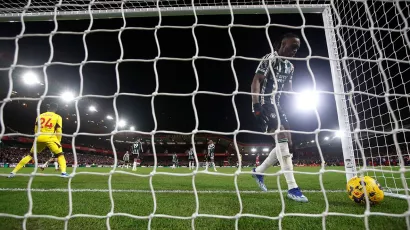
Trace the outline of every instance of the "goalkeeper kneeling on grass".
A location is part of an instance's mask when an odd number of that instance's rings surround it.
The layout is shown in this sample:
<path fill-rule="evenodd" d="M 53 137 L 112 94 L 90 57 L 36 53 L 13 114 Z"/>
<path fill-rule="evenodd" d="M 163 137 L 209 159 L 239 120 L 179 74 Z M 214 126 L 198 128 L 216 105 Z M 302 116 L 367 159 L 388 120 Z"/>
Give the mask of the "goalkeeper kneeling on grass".
<path fill-rule="evenodd" d="M 254 115 L 261 131 L 274 133 L 280 123 L 280 130 L 289 130 L 287 118 L 280 106 L 280 100 L 281 92 L 285 90 L 292 91 L 292 78 L 294 70 L 293 64 L 285 57 L 294 57 L 300 46 L 300 40 L 297 35 L 291 34 L 286 34 L 275 42 L 275 50 L 272 54 L 267 54 L 260 63 L 256 70 L 251 86 L 253 109 Z M 261 165 L 253 169 L 253 176 L 259 186 L 263 191 L 267 191 L 264 181 L 264 176 L 257 173 L 264 173 L 270 167 L 279 162 L 282 171 L 288 171 L 284 173 L 288 187 L 288 192 L 287 197 L 298 202 L 308 202 L 308 199 L 303 195 L 294 178 L 292 156 L 289 149 L 292 145 L 291 133 L 283 131 L 277 134 L 277 142 L 275 147 Z"/>
<path fill-rule="evenodd" d="M 57 160 L 60 167 L 62 177 L 68 177 L 66 170 L 66 161 L 63 153 L 61 144 L 62 132 L 62 119 L 60 115 L 56 114 L 58 108 L 58 104 L 51 103 L 48 107 L 47 112 L 41 114 L 36 120 L 34 131 L 36 134 L 38 130 L 38 125 L 40 124 L 40 134 L 37 138 L 36 143 L 33 143 L 33 146 L 30 151 L 30 154 L 26 156 L 21 160 L 7 178 L 13 178 L 17 172 L 33 159 L 34 147 L 36 146 L 37 153 L 41 153 L 46 147 L 52 152 Z"/>

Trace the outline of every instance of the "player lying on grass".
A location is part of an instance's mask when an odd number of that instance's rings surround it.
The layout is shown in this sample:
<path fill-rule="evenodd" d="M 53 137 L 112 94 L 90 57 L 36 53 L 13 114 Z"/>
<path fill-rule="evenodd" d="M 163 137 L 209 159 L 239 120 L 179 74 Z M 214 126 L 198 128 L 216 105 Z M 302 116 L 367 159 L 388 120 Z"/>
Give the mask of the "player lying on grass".
<path fill-rule="evenodd" d="M 280 130 L 289 130 L 289 125 L 285 114 L 280 106 L 280 99 L 281 93 L 276 91 L 292 91 L 292 77 L 294 70 L 294 65 L 285 57 L 294 57 L 300 46 L 300 40 L 297 35 L 291 34 L 285 34 L 276 44 L 274 53 L 265 55 L 257 68 L 251 87 L 251 92 L 257 94 L 272 94 L 267 96 L 261 95 L 252 95 L 253 112 L 260 128 L 263 132 L 268 132 L 273 133 L 278 127 L 278 121 L 280 121 Z M 279 161 L 282 171 L 293 171 L 293 167 L 292 156 L 289 149 L 293 146 L 290 132 L 282 132 L 276 135 L 278 141 L 275 147 L 261 165 L 253 169 L 253 176 L 256 180 L 259 186 L 263 191 L 267 191 L 264 181 L 264 176 L 256 173 L 264 173 L 270 167 Z M 293 172 L 284 173 L 288 186 L 288 193 L 287 197 L 293 200 L 301 202 L 307 202 L 308 200 L 302 193 L 295 180 Z"/>
<path fill-rule="evenodd" d="M 60 115 L 56 114 L 58 109 L 58 105 L 52 102 L 48 107 L 47 112 L 41 114 L 36 120 L 34 131 L 36 134 L 38 130 L 38 125 L 40 125 L 40 134 L 37 138 L 36 143 L 33 143 L 33 146 L 30 151 L 30 154 L 24 157 L 17 165 L 8 177 L 10 178 L 15 176 L 16 173 L 29 162 L 33 159 L 34 147 L 36 146 L 37 153 L 41 153 L 46 147 L 52 152 L 57 160 L 60 167 L 62 177 L 67 177 L 66 168 L 66 161 L 63 153 L 61 144 L 62 132 L 62 119 Z"/>

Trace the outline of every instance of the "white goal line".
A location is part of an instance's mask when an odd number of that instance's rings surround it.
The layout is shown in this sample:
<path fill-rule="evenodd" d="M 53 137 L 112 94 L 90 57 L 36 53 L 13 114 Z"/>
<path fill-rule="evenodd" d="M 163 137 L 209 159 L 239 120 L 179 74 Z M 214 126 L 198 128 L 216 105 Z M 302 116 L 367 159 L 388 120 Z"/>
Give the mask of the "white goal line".
<path fill-rule="evenodd" d="M 197 190 L 196 193 L 211 194 L 235 194 L 238 193 L 234 190 Z M 152 190 L 148 190 L 126 189 L 112 189 L 111 192 L 140 193 L 152 193 Z M 269 190 L 268 192 L 249 190 L 244 190 L 242 191 L 238 191 L 242 194 L 247 194 L 270 193 L 277 193 L 280 191 L 284 193 L 288 190 Z M 192 194 L 195 192 L 192 190 L 154 190 L 155 193 L 181 193 Z M 49 189 L 37 189 L 33 188 L 35 189 L 30 189 L 31 192 L 69 192 L 69 189 L 62 189 L 57 188 Z M 109 189 L 71 189 L 70 192 L 109 192 Z M 26 192 L 29 190 L 26 188 L 0 188 L 0 192 L 3 191 L 22 192 Z M 326 190 L 326 193 L 336 193 L 347 192 L 346 190 Z M 303 190 L 303 192 L 312 193 L 323 193 L 323 190 Z"/>

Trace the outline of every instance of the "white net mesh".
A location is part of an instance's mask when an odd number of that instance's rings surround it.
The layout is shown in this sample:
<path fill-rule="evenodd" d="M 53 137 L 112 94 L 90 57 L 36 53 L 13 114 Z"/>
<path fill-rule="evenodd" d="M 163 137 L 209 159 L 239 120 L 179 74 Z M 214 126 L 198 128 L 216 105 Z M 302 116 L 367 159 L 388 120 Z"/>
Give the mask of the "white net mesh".
<path fill-rule="evenodd" d="M 345 92 L 353 92 L 346 99 L 350 125 L 350 131 L 360 130 L 354 138 L 353 149 L 357 166 L 375 171 L 365 173 L 378 179 L 389 192 L 399 193 L 407 190 L 406 180 L 403 181 L 398 169 L 409 165 L 408 134 L 405 130 L 409 127 L 409 112 L 407 92 L 408 82 L 405 77 L 409 74 L 409 44 L 408 32 L 409 14 L 409 5 L 405 2 L 386 2 L 382 1 L 369 4 L 362 2 L 347 2 L 341 1 L 334 5 L 343 17 L 334 17 L 335 22 L 339 22 L 342 26 L 338 29 L 339 47 L 339 54 L 346 59 L 343 64 L 343 83 Z M 378 169 L 383 170 L 377 173 Z"/>
<path fill-rule="evenodd" d="M 6 133 L 6 124 L 3 119 L 4 107 L 12 100 L 38 100 L 37 113 L 44 99 L 59 97 L 48 95 L 49 86 L 47 70 L 55 64 L 79 68 L 80 85 L 75 104 L 77 124 L 75 132 L 64 136 L 72 139 L 74 161 L 78 161 L 75 146 L 77 136 L 102 136 L 95 133 L 81 132 L 80 100 L 88 97 L 113 99 L 115 119 L 120 119 L 116 104 L 119 96 L 145 97 L 150 98 L 154 128 L 151 132 L 133 131 L 138 134 L 151 135 L 151 143 L 155 143 L 155 134 L 193 135 L 190 142 L 194 143 L 197 132 L 233 136 L 236 153 L 240 152 L 236 140 L 239 133 L 261 134 L 257 132 L 239 129 L 241 124 L 235 102 L 237 95 L 250 95 L 249 92 L 239 91 L 238 77 L 233 64 L 236 59 L 257 61 L 261 58 L 239 56 L 232 33 L 232 27 L 268 30 L 272 25 L 301 31 L 301 40 L 310 50 L 306 57 L 292 59 L 306 61 L 311 77 L 316 81 L 309 63 L 314 57 L 310 45 L 304 34 L 304 29 L 308 27 L 328 30 L 334 42 L 327 46 L 335 48 L 335 63 L 339 68 L 345 97 L 342 101 L 349 119 L 348 128 L 341 127 L 353 142 L 344 144 L 350 146 L 360 172 L 376 177 L 390 192 L 408 195 L 406 167 L 409 155 L 406 135 L 409 113 L 406 77 L 409 73 L 409 3 L 405 1 L 375 1 L 371 3 L 364 1 L 230 1 L 55 1 L 8 1 L 0 3 L 0 18 L 4 21 L 21 20 L 21 31 L 16 37 L 1 36 L 0 40 L 11 40 L 16 46 L 11 65 L 0 69 L 8 72 L 9 86 L 7 96 L 1 101 L 1 136 L 35 136 L 18 133 Z M 10 214 L 3 208 L 0 212 L 0 217 L 23 219 L 22 228 L 29 229 L 27 222 L 34 217 L 64 221 L 64 229 L 68 229 L 70 221 L 75 218 L 106 219 L 106 228 L 111 229 L 111 218 L 120 216 L 148 220 L 148 229 L 152 229 L 153 219 L 164 218 L 176 220 L 191 220 L 191 228 L 195 229 L 197 218 L 207 218 L 233 220 L 235 229 L 240 228 L 240 219 L 251 218 L 277 221 L 279 229 L 283 228 L 285 218 L 303 218 L 308 217 L 320 219 L 321 224 L 313 226 L 325 229 L 330 228 L 326 222 L 334 216 L 363 218 L 365 228 L 370 229 L 370 216 L 386 216 L 396 218 L 407 218 L 404 227 L 410 228 L 408 205 L 399 213 L 386 213 L 381 210 L 373 211 L 368 204 L 365 210 L 351 212 L 331 209 L 332 202 L 330 193 L 339 191 L 325 190 L 325 173 L 335 172 L 344 175 L 344 170 L 327 170 L 323 164 L 317 172 L 296 171 L 296 175 L 311 175 L 319 177 L 318 193 L 323 194 L 316 202 L 322 204 L 319 211 L 310 213 L 288 208 L 293 205 L 285 201 L 279 177 L 277 177 L 277 189 L 272 192 L 279 193 L 279 199 L 276 203 L 280 210 L 273 215 L 255 214 L 250 210 L 244 211 L 245 194 L 257 192 L 240 190 L 238 181 L 241 174 L 250 175 L 250 171 L 239 168 L 233 173 L 204 172 L 197 168 L 191 173 L 160 172 L 155 166 L 149 174 L 133 173 L 117 170 L 118 160 L 114 143 L 114 135 L 130 131 L 120 131 L 117 124 L 115 130 L 108 134 L 114 154 L 114 167 L 107 173 L 73 170 L 66 189 L 58 190 L 68 193 L 68 213 L 64 217 L 47 214 L 34 214 L 33 209 L 33 192 L 43 191 L 31 187 L 36 176 L 56 176 L 52 174 L 39 174 L 36 167 L 31 174 L 18 174 L 29 177 L 27 187 L 28 209 L 25 215 Z M 189 217 L 157 213 L 157 196 L 162 192 L 155 189 L 153 179 L 160 175 L 179 177 L 192 177 L 192 190 L 195 200 L 194 212 Z M 225 193 L 235 193 L 239 210 L 233 215 L 200 213 L 200 201 L 196 185 L 201 174 L 234 177 L 234 189 Z M 152 193 L 152 209 L 148 215 L 139 215 L 115 211 L 116 205 L 113 194 L 118 191 L 113 188 L 113 177 L 117 174 L 149 179 L 149 188 L 142 191 Z M 100 191 L 109 193 L 109 212 L 103 215 L 74 214 L 73 192 L 83 192 L 72 188 L 74 178 L 83 175 L 108 176 L 108 188 Z M 158 130 L 154 101 L 159 96 L 191 97 L 195 120 L 195 128 L 190 132 L 180 132 L 169 130 Z M 210 130 L 200 130 L 196 100 L 197 95 L 213 95 L 231 98 L 237 125 L 233 131 L 226 132 Z M 160 60 L 191 62 L 195 78 L 196 87 L 193 93 L 165 93 L 158 90 L 160 81 L 157 66 Z M 233 93 L 222 93 L 199 90 L 199 79 L 195 62 L 200 59 L 231 62 L 235 86 Z M 146 62 L 154 66 L 156 88 L 152 93 L 142 94 L 121 92 L 119 66 L 127 62 Z M 86 64 L 114 64 L 116 71 L 116 92 L 108 95 L 83 94 L 83 84 L 87 77 L 82 70 Z M 191 29 L 196 53 L 188 58 L 162 56 L 157 33 L 164 28 L 173 29 Z M 195 29 L 202 26 L 227 30 L 233 49 L 231 57 L 200 56 L 198 41 Z M 155 30 L 154 37 L 158 52 L 154 58 L 125 59 L 122 33 L 127 30 Z M 43 94 L 30 98 L 13 97 L 13 85 L 12 72 L 19 68 L 43 68 L 45 89 Z M 19 42 L 23 37 L 49 37 L 50 54 L 47 62 L 40 65 L 23 65 L 18 63 L 19 53 Z M 114 32 L 118 34 L 119 56 L 109 61 L 89 60 L 89 46 L 86 37 L 98 32 Z M 54 48 L 53 37 L 58 34 L 83 36 L 84 56 L 81 62 L 54 62 Z M 235 25 L 235 13 L 242 13 L 264 12 L 269 20 L 263 25 Z M 230 25 L 198 24 L 197 11 L 205 14 L 226 13 L 231 16 Z M 89 24 L 82 32 L 59 31 L 60 17 L 64 19 L 89 18 Z M 50 33 L 26 33 L 25 21 L 52 19 L 55 29 Z M 188 26 L 172 26 L 162 25 L 163 15 L 194 14 L 194 23 Z M 151 16 L 146 12 L 151 12 L 159 19 L 156 25 L 148 27 L 130 27 L 127 23 L 126 16 Z M 293 13 L 302 18 L 302 23 L 296 26 L 275 23 L 267 12 Z M 321 25 L 306 25 L 304 12 L 322 12 L 325 8 L 328 13 L 324 17 L 333 26 L 326 28 Z M 94 29 L 95 18 L 118 17 L 123 19 L 122 24 L 113 29 Z M 293 131 L 293 133 L 314 134 L 317 144 L 320 131 L 330 131 L 320 128 L 321 120 L 317 116 L 319 126 L 312 132 Z M 155 147 L 153 147 L 154 167 L 158 162 Z M 283 175 L 282 171 L 268 174 L 268 176 Z M 325 160 L 318 144 L 317 145 L 321 160 Z M 329 60 L 324 55 L 314 58 Z M 270 48 L 273 43 L 267 35 Z M 19 189 L 4 190 L 13 192 Z M 195 165 L 199 164 L 197 155 Z M 372 162 L 382 162 L 377 165 Z M 344 152 L 345 156 L 351 152 Z M 337 203 L 337 198 L 332 201 Z"/>

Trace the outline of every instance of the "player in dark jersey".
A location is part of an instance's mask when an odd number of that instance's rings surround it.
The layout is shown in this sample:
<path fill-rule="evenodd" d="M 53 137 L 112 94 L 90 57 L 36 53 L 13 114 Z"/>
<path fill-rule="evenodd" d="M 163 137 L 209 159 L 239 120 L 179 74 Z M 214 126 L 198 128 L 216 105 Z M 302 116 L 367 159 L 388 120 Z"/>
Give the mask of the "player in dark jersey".
<path fill-rule="evenodd" d="M 188 152 L 189 167 L 190 171 L 192 169 L 194 169 L 195 165 L 194 151 L 192 147 L 191 147 L 189 151 Z"/>
<path fill-rule="evenodd" d="M 213 167 L 215 172 L 216 170 L 217 172 L 216 167 L 214 162 L 215 152 L 215 146 L 212 140 L 209 140 L 208 143 L 207 161 L 206 164 L 206 169 L 207 171 L 209 166 L 210 168 L 212 164 Z"/>
<path fill-rule="evenodd" d="M 134 159 L 132 171 L 136 171 L 137 169 L 137 167 L 140 163 L 140 154 L 143 152 L 142 143 L 140 139 L 138 139 L 131 147 L 131 151 Z"/>
<path fill-rule="evenodd" d="M 126 151 L 126 152 L 123 156 L 123 167 L 122 165 L 123 169 L 125 166 L 128 170 L 129 167 L 130 155 L 128 151 Z"/>
<path fill-rule="evenodd" d="M 172 162 L 173 164 L 171 168 L 174 169 L 177 167 L 178 167 L 178 158 L 176 153 L 175 152 L 172 156 Z"/>
<path fill-rule="evenodd" d="M 290 130 L 289 125 L 285 114 L 280 105 L 281 91 L 292 91 L 292 78 L 294 70 L 293 64 L 285 58 L 294 56 L 300 47 L 300 40 L 298 36 L 290 33 L 282 36 L 275 45 L 275 49 L 274 53 L 265 55 L 256 70 L 251 87 L 251 92 L 255 94 L 272 94 L 267 96 L 263 95 L 252 95 L 253 110 L 256 120 L 261 131 L 273 133 L 279 128 L 281 130 Z M 271 166 L 279 162 L 283 171 L 293 171 L 292 156 L 289 149 L 292 148 L 292 140 L 289 132 L 282 132 L 277 134 L 278 143 L 261 165 L 253 169 L 253 176 L 256 180 L 259 186 L 263 191 L 267 191 L 263 176 L 256 173 L 263 173 Z M 288 198 L 301 202 L 307 202 L 308 200 L 302 193 L 296 183 L 293 172 L 284 173 L 288 186 Z"/>

